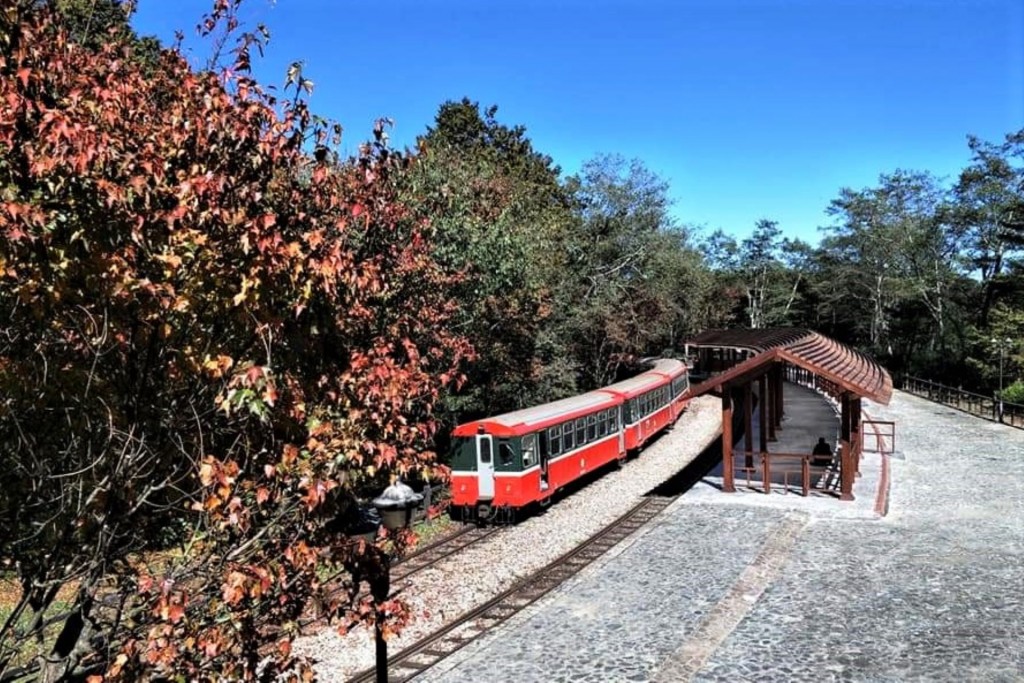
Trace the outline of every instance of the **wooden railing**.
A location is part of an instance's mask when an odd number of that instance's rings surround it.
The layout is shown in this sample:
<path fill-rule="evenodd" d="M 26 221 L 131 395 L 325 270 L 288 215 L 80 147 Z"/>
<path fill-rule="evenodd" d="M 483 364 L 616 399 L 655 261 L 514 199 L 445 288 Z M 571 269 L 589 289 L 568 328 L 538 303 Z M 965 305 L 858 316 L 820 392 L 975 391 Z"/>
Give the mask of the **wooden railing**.
<path fill-rule="evenodd" d="M 785 379 L 789 382 L 807 387 L 815 391 L 820 394 L 825 395 L 837 401 L 842 393 L 842 388 L 835 383 L 829 380 L 803 368 L 787 363 L 784 366 Z"/>
<path fill-rule="evenodd" d="M 1002 423 L 1015 428 L 1024 429 L 1024 405 L 999 400 L 996 396 L 975 393 L 910 376 L 903 378 L 903 390 L 907 392 L 988 420 Z"/>
<path fill-rule="evenodd" d="M 894 421 L 863 419 L 861 423 L 861 438 L 864 444 L 863 451 L 879 453 L 885 455 L 891 455 L 895 452 L 896 433 Z M 867 444 L 872 444 L 874 448 L 869 448 Z M 874 441 L 867 441 L 872 437 Z"/>
<path fill-rule="evenodd" d="M 748 488 L 755 489 L 759 487 L 763 493 L 771 493 L 772 487 L 781 485 L 784 491 L 797 490 L 805 497 L 813 490 L 839 489 L 839 471 L 837 466 L 839 454 L 830 458 L 829 464 L 821 464 L 818 456 L 806 453 L 785 453 L 738 451 L 734 455 L 744 459 L 746 464 L 734 467 L 743 473 Z M 816 487 L 811 480 L 827 474 L 824 487 Z M 832 477 L 831 486 L 828 477 Z M 752 464 L 756 461 L 759 467 Z"/>

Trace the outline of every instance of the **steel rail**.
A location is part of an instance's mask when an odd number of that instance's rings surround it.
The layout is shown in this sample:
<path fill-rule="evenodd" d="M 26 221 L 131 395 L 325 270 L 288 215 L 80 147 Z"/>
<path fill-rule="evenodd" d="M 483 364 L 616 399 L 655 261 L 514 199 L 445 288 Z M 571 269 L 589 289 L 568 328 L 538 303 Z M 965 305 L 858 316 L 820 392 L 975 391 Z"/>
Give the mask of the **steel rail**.
<path fill-rule="evenodd" d="M 649 522 L 680 496 L 650 496 L 585 541 L 530 576 L 521 580 L 510 588 L 392 656 L 388 661 L 389 672 L 393 672 L 389 679 L 393 683 L 403 683 L 413 678 L 504 622 L 563 583 Z M 361 671 L 350 679 L 350 683 L 363 683 L 375 680 L 375 669 Z"/>
<path fill-rule="evenodd" d="M 435 542 L 425 546 L 399 559 L 391 568 L 391 582 L 404 579 L 437 563 L 489 537 L 496 532 L 502 529 L 498 527 L 481 527 L 466 525 L 463 528 Z"/>

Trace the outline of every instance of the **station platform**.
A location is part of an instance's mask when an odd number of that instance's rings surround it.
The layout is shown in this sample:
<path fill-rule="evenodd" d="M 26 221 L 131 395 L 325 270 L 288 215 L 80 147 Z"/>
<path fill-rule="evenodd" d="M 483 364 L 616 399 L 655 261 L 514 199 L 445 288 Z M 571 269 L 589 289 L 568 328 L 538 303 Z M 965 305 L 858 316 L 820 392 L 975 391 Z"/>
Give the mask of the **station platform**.
<path fill-rule="evenodd" d="M 793 506 L 790 496 L 801 497 L 800 457 L 772 458 L 771 493 L 763 493 L 763 473 L 760 459 L 755 455 L 751 468 L 746 469 L 745 434 L 737 430 L 733 456 L 736 492 L 723 495 L 722 464 L 718 464 L 695 484 L 685 497 L 688 503 L 702 502 L 711 497 L 725 496 L 746 505 L 781 508 Z M 774 454 L 791 454 L 810 453 L 819 438 L 823 437 L 834 450 L 839 438 L 839 406 L 811 389 L 794 383 L 785 382 L 785 410 L 781 428 L 776 431 L 776 440 L 768 442 L 767 452 Z M 873 518 L 883 513 L 888 494 L 888 475 L 885 461 L 869 452 L 860 465 L 860 472 L 853 482 L 854 501 L 837 502 L 840 486 L 838 456 L 828 466 L 812 468 L 812 488 L 810 498 L 824 500 L 808 501 L 802 504 L 834 516 Z M 758 450 L 759 414 L 755 409 L 752 421 L 753 447 Z"/>
<path fill-rule="evenodd" d="M 865 404 L 873 417 L 898 422 L 899 448 L 895 457 L 866 453 L 863 465 L 878 462 L 891 470 L 889 515 L 849 515 L 864 494 L 852 503 L 796 495 L 716 492 L 710 479 L 688 492 L 659 517 L 567 583 L 484 638 L 420 676 L 419 681 L 452 683 L 464 681 L 662 681 L 1015 681 L 1024 678 L 1024 442 L 1024 431 L 987 422 L 897 391 L 888 407 Z"/>

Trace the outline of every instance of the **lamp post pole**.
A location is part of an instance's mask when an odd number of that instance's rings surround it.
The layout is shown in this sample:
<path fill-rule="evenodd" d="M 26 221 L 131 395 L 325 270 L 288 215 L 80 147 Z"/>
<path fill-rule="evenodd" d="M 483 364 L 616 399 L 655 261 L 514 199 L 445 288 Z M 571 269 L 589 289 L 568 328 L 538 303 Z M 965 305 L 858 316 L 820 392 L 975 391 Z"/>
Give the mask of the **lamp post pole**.
<path fill-rule="evenodd" d="M 1004 382 L 1004 364 L 1006 351 L 1013 344 L 1013 340 L 1009 338 L 1001 339 L 993 338 L 991 341 L 996 347 L 999 353 L 999 384 L 998 403 L 997 401 L 998 420 L 1001 424 L 1003 422 L 1004 406 L 1003 398 Z"/>
<path fill-rule="evenodd" d="M 381 570 L 371 585 L 371 592 L 374 599 L 375 668 L 377 683 L 388 683 L 388 663 L 387 644 L 384 634 L 386 615 L 382 607 L 390 592 L 390 580 L 391 554 L 381 549 L 382 561 Z M 388 487 L 373 502 L 381 517 L 384 527 L 390 531 L 406 528 L 411 521 L 412 511 L 423 499 L 423 495 L 416 493 L 407 484 L 397 481 Z"/>
<path fill-rule="evenodd" d="M 384 637 L 385 614 L 381 607 L 382 603 L 386 600 L 390 590 L 390 555 L 382 550 L 383 555 L 381 576 L 377 578 L 372 587 L 372 593 L 374 598 L 375 622 L 374 626 L 375 640 L 375 659 L 376 683 L 388 683 L 388 664 L 387 643 Z"/>

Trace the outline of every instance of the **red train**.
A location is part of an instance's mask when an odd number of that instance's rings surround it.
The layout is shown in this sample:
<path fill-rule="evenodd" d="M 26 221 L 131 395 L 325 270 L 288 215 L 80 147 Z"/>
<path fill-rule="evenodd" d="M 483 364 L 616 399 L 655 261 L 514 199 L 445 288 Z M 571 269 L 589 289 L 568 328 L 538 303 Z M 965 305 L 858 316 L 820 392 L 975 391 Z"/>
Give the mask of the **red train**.
<path fill-rule="evenodd" d="M 688 369 L 681 360 L 662 359 L 653 362 L 649 370 L 627 380 L 577 396 L 460 425 L 454 430 L 451 481 L 453 513 L 465 520 L 512 521 L 520 510 L 535 503 L 544 504 L 561 488 L 585 474 L 614 461 L 624 462 L 628 453 L 639 448 L 652 437 L 676 421 L 690 399 Z"/>

